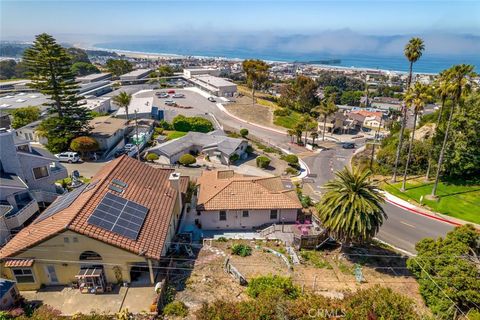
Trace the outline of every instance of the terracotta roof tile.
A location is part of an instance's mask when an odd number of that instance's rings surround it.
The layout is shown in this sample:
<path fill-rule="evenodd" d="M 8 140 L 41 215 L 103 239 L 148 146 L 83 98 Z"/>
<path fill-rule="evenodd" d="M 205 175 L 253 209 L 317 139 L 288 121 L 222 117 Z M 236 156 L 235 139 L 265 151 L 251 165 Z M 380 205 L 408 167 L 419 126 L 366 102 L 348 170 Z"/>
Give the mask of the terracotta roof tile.
<path fill-rule="evenodd" d="M 9 268 L 16 267 L 29 267 L 33 266 L 34 260 L 35 259 L 9 259 L 5 261 L 5 267 Z"/>
<path fill-rule="evenodd" d="M 220 171 L 204 171 L 198 181 L 200 187 L 197 205 L 199 210 L 222 210 L 261 209 L 300 209 L 301 205 L 295 192 L 291 190 L 284 190 L 280 177 L 259 178 L 240 175 L 225 174 Z"/>
<path fill-rule="evenodd" d="M 170 186 L 169 176 L 173 169 L 158 169 L 126 156 L 122 156 L 106 165 L 91 179 L 98 182 L 92 188 L 85 191 L 67 208 L 42 221 L 35 221 L 30 225 L 22 230 L 0 250 L 0 259 L 13 256 L 24 250 L 48 239 L 68 229 L 138 254 L 143 251 L 147 258 L 160 259 L 161 253 L 168 231 L 168 227 L 176 199 L 177 191 Z M 112 179 L 118 179 L 128 184 L 120 196 L 128 200 L 135 201 L 149 209 L 144 222 L 136 241 L 87 223 L 88 219 L 107 192 L 117 193 L 108 189 Z M 188 187 L 188 177 L 181 177 L 180 188 L 182 192 Z"/>

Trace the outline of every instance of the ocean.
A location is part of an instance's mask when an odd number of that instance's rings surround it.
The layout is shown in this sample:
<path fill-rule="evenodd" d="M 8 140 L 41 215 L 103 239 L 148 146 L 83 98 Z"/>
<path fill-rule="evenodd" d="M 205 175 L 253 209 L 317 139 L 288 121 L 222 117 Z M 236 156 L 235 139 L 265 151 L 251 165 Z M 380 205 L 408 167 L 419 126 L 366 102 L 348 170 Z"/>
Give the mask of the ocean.
<path fill-rule="evenodd" d="M 157 41 L 152 41 L 120 42 L 115 42 L 99 43 L 92 45 L 96 48 L 115 50 L 121 50 L 144 53 L 159 54 L 173 54 L 185 56 L 192 56 L 213 57 L 233 59 L 244 59 L 253 58 L 272 61 L 289 62 L 310 62 L 330 60 L 341 60 L 339 61 L 332 61 L 331 66 L 375 69 L 407 72 L 409 65 L 405 57 L 401 54 L 394 56 L 389 56 L 358 54 L 335 55 L 316 53 L 301 54 L 292 52 L 281 52 L 277 50 L 259 49 L 243 47 L 218 48 L 214 45 L 215 49 L 195 48 L 190 48 L 184 44 L 180 45 L 176 43 L 164 43 Z M 437 73 L 454 65 L 463 63 L 475 65 L 477 72 L 480 71 L 480 55 L 453 55 L 449 56 L 445 55 L 434 55 L 426 52 L 414 66 L 414 72 L 423 73 Z"/>

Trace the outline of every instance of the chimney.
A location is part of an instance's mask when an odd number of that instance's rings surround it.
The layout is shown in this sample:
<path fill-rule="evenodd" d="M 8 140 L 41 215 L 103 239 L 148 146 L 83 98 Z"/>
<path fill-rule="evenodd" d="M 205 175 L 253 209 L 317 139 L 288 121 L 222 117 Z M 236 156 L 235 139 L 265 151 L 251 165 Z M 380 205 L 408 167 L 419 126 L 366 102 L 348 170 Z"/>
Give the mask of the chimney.
<path fill-rule="evenodd" d="M 177 172 L 172 172 L 169 177 L 170 187 L 176 190 L 177 192 L 177 199 L 179 206 L 181 212 L 182 209 L 182 197 L 180 189 L 180 180 L 181 174 Z"/>

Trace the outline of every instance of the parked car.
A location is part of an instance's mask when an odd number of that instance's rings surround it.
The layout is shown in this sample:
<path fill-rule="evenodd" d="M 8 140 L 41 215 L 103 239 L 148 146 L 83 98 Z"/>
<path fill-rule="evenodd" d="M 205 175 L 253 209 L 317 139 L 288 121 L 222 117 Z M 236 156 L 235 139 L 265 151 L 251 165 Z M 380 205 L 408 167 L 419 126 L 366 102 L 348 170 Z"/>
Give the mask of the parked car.
<path fill-rule="evenodd" d="M 174 93 L 172 97 L 175 98 L 183 98 L 186 96 L 184 94 L 180 93 L 176 93 L 175 95 Z"/>
<path fill-rule="evenodd" d="M 342 144 L 342 148 L 347 149 L 354 149 L 355 147 L 355 145 L 356 144 L 347 142 Z"/>
<path fill-rule="evenodd" d="M 169 94 L 175 94 L 175 90 L 171 90 L 173 89 L 169 90 L 166 92 Z"/>
<path fill-rule="evenodd" d="M 59 160 L 61 162 L 75 163 L 80 161 L 80 158 L 77 152 L 62 152 L 64 153 L 56 154 L 55 155 Z"/>
<path fill-rule="evenodd" d="M 127 153 L 127 150 L 124 148 L 120 148 L 122 149 L 117 149 L 114 154 L 114 157 L 117 158 Z"/>
<path fill-rule="evenodd" d="M 165 100 L 165 105 L 167 105 L 171 106 L 175 105 L 175 101 L 168 99 L 170 100 Z"/>
<path fill-rule="evenodd" d="M 212 102 L 216 102 L 216 99 L 213 97 L 211 96 L 207 98 L 208 100 L 208 101 Z"/>
<path fill-rule="evenodd" d="M 162 98 L 167 98 L 170 96 L 165 92 L 158 92 L 156 93 L 157 97 Z"/>
<path fill-rule="evenodd" d="M 127 152 L 128 152 L 134 149 L 135 147 L 135 145 L 133 144 L 126 144 L 124 147 L 124 148 L 126 151 Z"/>

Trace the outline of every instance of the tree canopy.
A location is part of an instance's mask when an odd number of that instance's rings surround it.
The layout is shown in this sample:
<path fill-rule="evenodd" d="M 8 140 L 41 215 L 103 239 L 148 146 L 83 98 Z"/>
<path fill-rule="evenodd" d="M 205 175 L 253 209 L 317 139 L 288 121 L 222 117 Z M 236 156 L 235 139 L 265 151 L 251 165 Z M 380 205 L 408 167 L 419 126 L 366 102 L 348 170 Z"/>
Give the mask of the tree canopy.
<path fill-rule="evenodd" d="M 108 59 L 106 62 L 106 66 L 107 70 L 115 76 L 119 76 L 123 74 L 127 73 L 133 70 L 133 66 L 129 61 L 121 59 Z"/>
<path fill-rule="evenodd" d="M 96 66 L 90 63 L 84 62 L 76 62 L 72 64 L 72 72 L 77 76 L 83 76 L 95 73 L 99 73 L 100 71 Z"/>
<path fill-rule="evenodd" d="M 78 104 L 82 97 L 77 95 L 78 86 L 75 80 L 75 76 L 71 70 L 71 60 L 70 56 L 64 48 L 57 43 L 53 37 L 44 33 L 36 36 L 33 45 L 25 50 L 23 60 L 26 65 L 28 70 L 27 74 L 32 81 L 29 85 L 48 97 L 50 101 L 44 104 L 50 108 L 48 110 L 52 117 L 41 127 L 42 133 L 48 140 L 47 148 L 51 151 L 62 151 L 67 148 L 71 139 L 79 135 L 83 135 L 89 130 L 88 123 L 91 117 L 87 109 Z"/>
<path fill-rule="evenodd" d="M 446 237 L 436 239 L 426 238 L 416 244 L 417 256 L 410 258 L 407 262 L 407 267 L 418 279 L 420 286 L 420 291 L 426 303 L 436 316 L 447 316 L 451 318 L 473 310 L 479 311 L 480 299 L 480 272 L 478 268 L 479 260 L 478 256 L 479 252 L 478 245 L 480 241 L 480 235 L 472 225 L 463 225 L 448 233 Z"/>
<path fill-rule="evenodd" d="M 317 83 L 311 78 L 306 76 L 300 75 L 293 81 L 287 85 L 282 88 L 282 92 L 281 97 L 279 100 L 280 105 L 302 113 L 310 113 L 314 107 L 318 104 L 318 99 L 316 95 L 317 87 Z"/>
<path fill-rule="evenodd" d="M 172 124 L 174 129 L 178 131 L 187 132 L 192 131 L 197 132 L 201 132 L 206 133 L 214 130 L 212 122 L 207 119 L 200 117 L 186 117 L 182 115 L 178 115 L 173 119 Z"/>
<path fill-rule="evenodd" d="M 14 129 L 17 129 L 26 125 L 33 122 L 38 120 L 40 116 L 40 110 L 38 107 L 34 106 L 29 106 L 27 107 L 19 108 L 11 110 L 11 114 L 13 118 L 12 124 L 11 124 Z"/>

